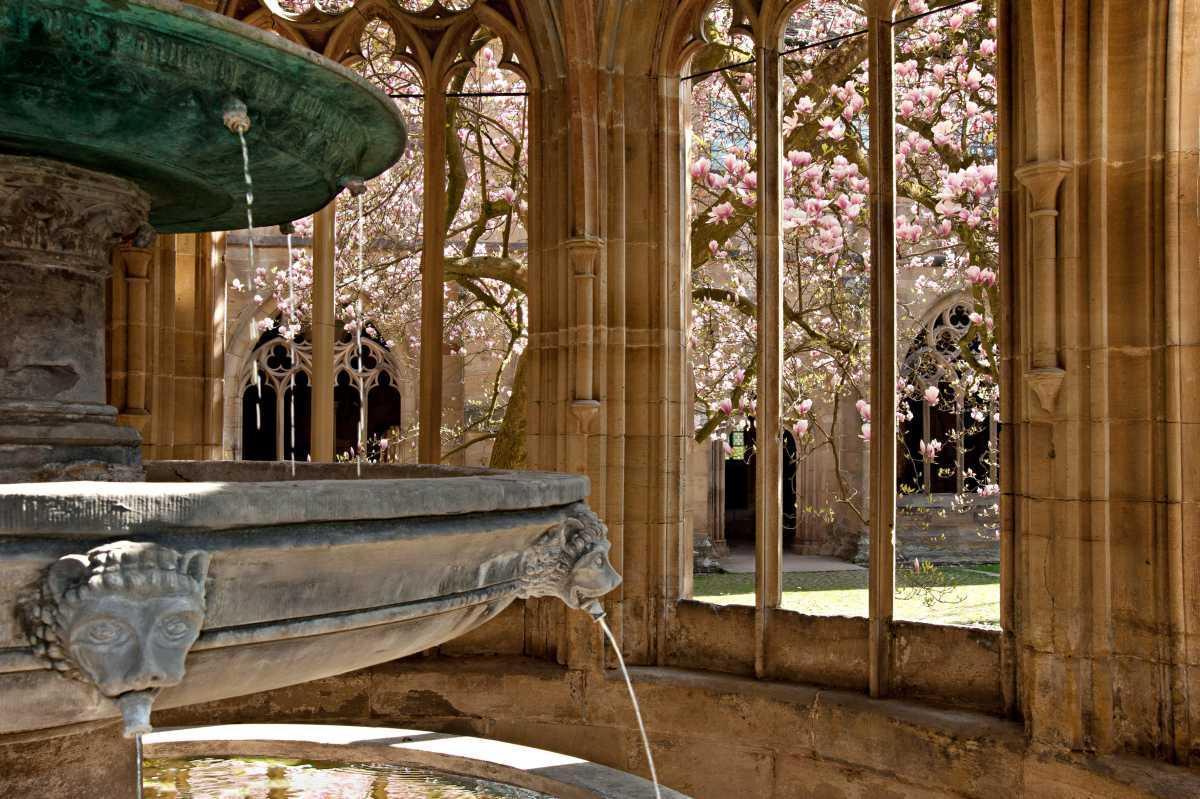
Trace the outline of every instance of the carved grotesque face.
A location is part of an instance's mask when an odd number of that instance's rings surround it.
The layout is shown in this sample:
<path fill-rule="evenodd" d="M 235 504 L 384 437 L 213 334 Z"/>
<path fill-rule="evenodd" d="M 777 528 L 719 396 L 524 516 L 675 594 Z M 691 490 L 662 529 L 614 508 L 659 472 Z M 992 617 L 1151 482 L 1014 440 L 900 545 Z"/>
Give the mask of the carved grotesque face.
<path fill-rule="evenodd" d="M 600 539 L 592 542 L 575 562 L 570 572 L 567 589 L 563 598 L 568 605 L 574 608 L 581 608 L 588 600 L 601 598 L 621 584 L 621 578 L 611 564 L 609 557 L 611 546 L 607 540 Z"/>
<path fill-rule="evenodd" d="M 184 662 L 189 649 L 198 637 L 203 621 L 204 610 L 199 597 L 192 595 L 140 596 L 113 593 L 93 596 L 83 601 L 64 622 L 64 648 L 81 670 L 106 696 L 113 697 L 129 692 L 155 689 L 178 684 L 184 677 Z"/>
<path fill-rule="evenodd" d="M 205 613 L 205 583 L 210 556 L 198 550 L 183 554 L 154 544 L 124 541 L 96 548 L 83 555 L 69 555 L 59 559 L 48 571 L 31 631 L 36 650 L 45 654 L 54 669 L 94 684 L 103 695 L 115 700 L 125 720 L 127 736 L 148 731 L 150 707 L 158 690 L 180 683 L 184 676 L 186 655 L 200 633 Z"/>

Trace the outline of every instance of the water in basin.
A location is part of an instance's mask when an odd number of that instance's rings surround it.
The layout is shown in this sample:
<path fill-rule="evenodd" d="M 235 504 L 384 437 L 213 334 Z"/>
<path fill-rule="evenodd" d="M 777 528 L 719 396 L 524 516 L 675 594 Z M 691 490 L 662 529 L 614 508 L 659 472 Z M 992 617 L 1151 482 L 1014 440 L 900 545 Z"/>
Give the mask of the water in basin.
<path fill-rule="evenodd" d="M 191 758 L 187 759 L 149 759 L 144 762 L 142 799 L 553 799 L 538 792 L 479 779 L 423 769 L 389 765 L 255 758 Z"/>

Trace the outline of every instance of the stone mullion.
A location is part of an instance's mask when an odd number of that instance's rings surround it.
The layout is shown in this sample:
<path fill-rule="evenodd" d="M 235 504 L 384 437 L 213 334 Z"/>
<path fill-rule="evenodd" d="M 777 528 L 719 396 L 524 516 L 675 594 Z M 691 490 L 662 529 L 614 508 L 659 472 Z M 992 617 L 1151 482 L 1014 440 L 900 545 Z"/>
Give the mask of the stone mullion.
<path fill-rule="evenodd" d="M 222 418 L 224 395 L 224 369 L 227 303 L 227 285 L 225 251 L 225 232 L 216 232 L 201 237 L 201 241 L 209 250 L 205 283 L 205 302 L 202 308 L 206 320 L 203 407 L 204 417 L 202 458 L 207 459 L 221 459 Z"/>
<path fill-rule="evenodd" d="M 605 283 L 607 320 L 604 344 L 597 350 L 605 360 L 606 380 L 598 396 L 607 402 L 605 408 L 607 480 L 603 509 L 611 544 L 610 559 L 619 573 L 625 572 L 624 523 L 626 400 L 625 396 L 627 331 L 626 324 L 626 215 L 628 211 L 626 200 L 626 132 L 624 106 L 624 78 L 613 78 L 612 104 L 613 112 L 609 127 L 608 148 L 609 167 L 606 171 L 608 178 L 606 277 Z M 623 641 L 623 584 L 606 598 L 610 626 L 617 641 Z"/>
<path fill-rule="evenodd" d="M 664 663 L 669 646 L 669 628 L 675 603 L 679 596 L 692 560 L 692 540 L 687 522 L 687 461 L 693 430 L 692 407 L 694 379 L 689 368 L 687 347 L 691 320 L 689 259 L 687 252 L 690 228 L 683 194 L 676 189 L 668 198 L 666 187 L 679 187 L 687 170 L 687 148 L 678 110 L 683 86 L 675 75 L 661 79 L 658 97 L 666 100 L 656 115 L 658 131 L 670 131 L 657 137 L 665 149 L 657 166 L 652 197 L 658 196 L 663 230 L 664 274 L 659 284 L 664 296 L 664 351 L 662 356 L 664 387 L 663 427 L 658 434 L 665 447 L 665 459 L 661 535 L 663 560 L 656 572 L 655 595 L 660 605 L 656 616 L 657 634 L 656 662 Z M 671 278 L 681 275 L 678 288 Z"/>
<path fill-rule="evenodd" d="M 432 91 L 426 94 L 423 121 L 424 190 L 421 301 L 421 330 L 418 451 L 419 463 L 438 464 L 441 459 L 441 423 L 443 384 L 444 309 L 444 253 L 446 222 L 446 157 L 447 113 L 445 95 L 440 91 Z"/>
<path fill-rule="evenodd" d="M 870 527 L 869 576 L 869 682 L 871 696 L 884 697 L 890 692 L 891 634 L 895 580 L 896 386 L 896 344 L 894 116 L 894 94 L 892 67 L 894 29 L 889 18 L 871 17 L 868 27 L 869 47 L 870 166 L 871 290 L 871 383 L 872 433 L 870 441 L 869 522 Z"/>
<path fill-rule="evenodd" d="M 315 462 L 333 462 L 335 454 L 334 404 L 335 280 L 334 268 L 335 248 L 335 224 L 337 201 L 336 198 L 314 215 L 313 237 L 312 336 L 311 414 L 311 459 Z"/>
<path fill-rule="evenodd" d="M 1192 121 L 1197 118 L 1196 69 L 1186 70 L 1180 64 L 1190 56 L 1188 25 L 1198 11 L 1194 0 L 1173 5 L 1167 28 L 1167 74 L 1179 70 L 1179 80 L 1169 82 L 1166 90 L 1165 137 L 1166 163 L 1164 193 L 1165 262 L 1163 323 L 1165 389 L 1164 416 L 1166 548 L 1170 639 L 1167 646 L 1171 667 L 1172 721 L 1170 730 L 1175 757 L 1182 763 L 1195 763 L 1191 741 L 1200 725 L 1194 689 L 1199 688 L 1189 671 L 1189 622 L 1190 575 L 1196 574 L 1196 538 L 1190 531 L 1197 517 L 1198 485 L 1182 477 L 1196 462 L 1196 414 L 1188 401 L 1189 374 L 1194 375 L 1200 328 L 1188 299 L 1200 296 L 1200 276 L 1194 266 L 1198 259 L 1194 221 L 1196 213 L 1200 138 Z"/>
<path fill-rule="evenodd" d="M 1016 477 L 1014 453 L 1015 436 L 1012 424 L 1016 384 L 1013 354 L 1019 339 L 1014 329 L 1016 298 L 1014 266 L 1014 200 L 1011 173 L 1013 158 L 1012 149 L 1013 121 L 1017 111 L 1017 97 L 1013 90 L 1012 18 L 1008 0 L 1000 0 L 998 7 L 997 93 L 998 121 L 997 125 L 999 192 L 999 293 L 1000 393 L 998 405 L 989 415 L 990 434 L 988 441 L 997 443 L 999 464 L 992 457 L 990 465 L 990 482 L 1000 484 L 1000 563 L 1001 687 L 1006 714 L 1017 715 L 1019 708 L 1017 689 L 1017 656 L 1015 642 L 1016 562 L 1015 498 L 1013 484 Z M 1002 424 L 996 423 L 996 409 Z"/>
<path fill-rule="evenodd" d="M 756 49 L 756 130 L 758 159 L 757 246 L 757 350 L 758 366 L 756 407 L 755 578 L 756 602 L 755 671 L 760 677 L 766 673 L 765 657 L 768 621 L 771 611 L 781 606 L 782 508 L 781 390 L 783 337 L 782 318 L 783 297 L 782 276 L 782 178 L 780 88 L 780 54 L 772 36 L 768 42 L 760 41 Z"/>
<path fill-rule="evenodd" d="M 173 422 L 175 415 L 175 379 L 176 348 L 175 331 L 176 291 L 176 235 L 165 235 L 158 238 L 156 275 L 159 281 L 156 302 L 158 309 L 158 323 L 156 327 L 156 339 L 158 343 L 157 364 L 152 401 L 151 428 L 154 432 L 152 442 L 146 457 L 165 459 L 172 457 L 175 436 Z"/>

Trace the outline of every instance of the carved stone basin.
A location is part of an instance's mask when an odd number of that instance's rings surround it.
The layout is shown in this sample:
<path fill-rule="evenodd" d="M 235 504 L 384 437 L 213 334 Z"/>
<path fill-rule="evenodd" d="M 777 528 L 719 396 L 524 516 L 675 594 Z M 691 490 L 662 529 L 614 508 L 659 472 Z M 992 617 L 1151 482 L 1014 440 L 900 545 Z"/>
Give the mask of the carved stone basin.
<path fill-rule="evenodd" d="M 143 681 L 159 629 L 106 606 L 90 611 L 113 639 L 112 626 L 127 626 L 140 649 L 119 675 L 102 674 L 107 667 L 63 669 L 62 658 L 39 654 L 38 646 L 56 635 L 45 632 L 46 584 L 65 563 L 80 585 L 80 554 L 121 539 L 181 554 L 170 589 L 151 592 L 178 596 L 178 586 L 197 578 L 207 599 L 181 682 L 157 692 L 155 708 L 197 703 L 282 687 L 350 671 L 411 654 L 450 640 L 489 620 L 520 596 L 558 596 L 575 608 L 609 591 L 620 581 L 608 562 L 605 530 L 582 502 L 588 490 L 585 477 L 546 473 L 424 467 L 364 467 L 363 479 L 354 479 L 354 465 L 297 465 L 297 480 L 262 481 L 290 475 L 286 464 L 165 462 L 149 464 L 147 483 L 84 482 L 0 485 L 0 734 L 58 726 L 122 715 L 117 703 L 95 684 L 107 675 L 121 684 L 108 693 L 145 687 Z M 148 572 L 144 553 L 90 580 L 88 592 L 106 602 L 132 597 Z M 57 643 L 65 648 L 98 622 L 77 611 Z M 55 584 L 53 594 L 71 596 L 73 589 Z"/>

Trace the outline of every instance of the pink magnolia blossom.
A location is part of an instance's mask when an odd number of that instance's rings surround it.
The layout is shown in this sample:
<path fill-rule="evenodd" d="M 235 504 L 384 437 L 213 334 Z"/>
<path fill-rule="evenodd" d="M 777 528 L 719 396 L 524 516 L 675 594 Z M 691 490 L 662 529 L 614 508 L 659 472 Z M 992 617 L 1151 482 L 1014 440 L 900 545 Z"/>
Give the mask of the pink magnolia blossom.
<path fill-rule="evenodd" d="M 787 156 L 790 163 L 796 168 L 802 168 L 808 166 L 812 161 L 812 155 L 806 151 L 790 150 Z"/>
<path fill-rule="evenodd" d="M 794 436 L 798 439 L 807 434 L 810 426 L 810 421 L 806 419 L 802 419 L 795 422 L 792 429 Z"/>
<path fill-rule="evenodd" d="M 919 450 L 923 459 L 928 462 L 933 462 L 944 445 L 935 438 L 928 442 L 921 440 L 919 444 Z"/>
<path fill-rule="evenodd" d="M 800 403 L 799 408 L 799 413 L 803 415 L 804 414 L 808 414 L 812 408 L 813 404 L 813 399 L 807 398 Z"/>
<path fill-rule="evenodd" d="M 859 437 L 864 441 L 869 442 L 871 439 L 871 422 L 864 422 L 861 427 L 861 433 Z"/>
<path fill-rule="evenodd" d="M 727 222 L 733 217 L 734 211 L 732 204 L 727 201 L 716 205 L 710 212 L 709 221 L 715 224 L 719 224 Z"/>
<path fill-rule="evenodd" d="M 733 405 L 730 399 L 727 398 L 720 401 L 718 405 L 718 409 L 724 416 L 730 416 L 733 411 Z"/>
<path fill-rule="evenodd" d="M 922 226 L 914 222 L 910 223 L 906 217 L 901 216 L 897 216 L 896 221 L 896 235 L 899 240 L 914 243 L 919 241 L 924 231 Z"/>
<path fill-rule="evenodd" d="M 923 393 L 924 401 L 930 405 L 935 405 L 938 403 L 940 396 L 940 391 L 937 386 L 931 385 L 926 388 Z"/>
<path fill-rule="evenodd" d="M 858 399 L 855 405 L 857 411 L 863 421 L 870 421 L 871 417 L 871 405 L 863 399 Z"/>

